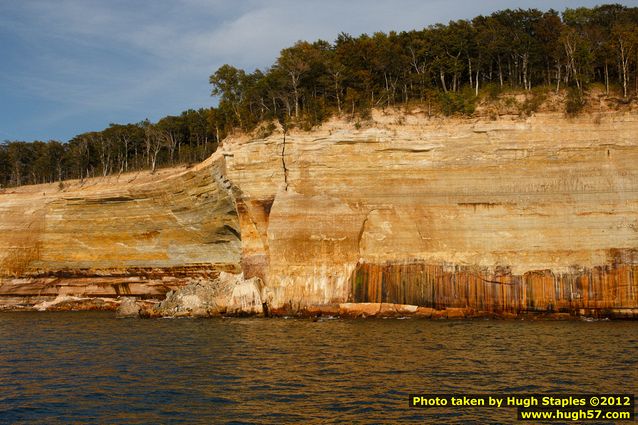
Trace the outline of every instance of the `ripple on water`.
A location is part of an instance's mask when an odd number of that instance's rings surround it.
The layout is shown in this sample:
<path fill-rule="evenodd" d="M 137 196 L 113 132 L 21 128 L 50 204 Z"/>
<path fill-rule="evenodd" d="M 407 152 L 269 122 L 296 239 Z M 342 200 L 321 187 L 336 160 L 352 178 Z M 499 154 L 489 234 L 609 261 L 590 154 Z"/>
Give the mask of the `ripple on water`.
<path fill-rule="evenodd" d="M 110 313 L 1 313 L 0 318 L 0 423 L 26 422 L 31 423 L 111 423 L 278 423 L 301 422 L 330 423 L 444 422 L 481 423 L 515 421 L 515 411 L 482 409 L 454 410 L 414 410 L 407 407 L 409 393 L 503 393 L 636 392 L 638 352 L 638 322 L 425 321 L 421 320 L 320 320 L 316 322 L 295 319 L 115 320 Z"/>

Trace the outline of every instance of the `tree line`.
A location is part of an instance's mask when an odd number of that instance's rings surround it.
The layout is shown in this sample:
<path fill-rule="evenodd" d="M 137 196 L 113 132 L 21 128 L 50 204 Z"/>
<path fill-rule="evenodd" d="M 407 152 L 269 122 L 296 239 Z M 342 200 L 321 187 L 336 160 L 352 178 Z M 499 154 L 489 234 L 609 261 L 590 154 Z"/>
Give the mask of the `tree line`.
<path fill-rule="evenodd" d="M 221 137 L 226 135 L 220 133 L 225 126 L 220 126 L 221 121 L 215 108 L 203 108 L 198 110 L 188 110 L 177 116 L 167 116 L 154 123 L 147 120 L 133 124 L 112 124 L 101 131 L 82 133 L 65 143 L 53 140 L 46 142 L 6 141 L 0 144 L 0 187 L 45 183 L 73 179 L 80 179 L 145 169 L 155 171 L 158 167 L 202 161 L 214 152 Z"/>
<path fill-rule="evenodd" d="M 308 129 L 335 114 L 366 117 L 371 109 L 412 103 L 434 105 L 444 114 L 472 113 L 475 100 L 483 93 L 493 94 L 507 89 L 528 91 L 538 88 L 582 94 L 596 83 L 606 92 L 629 100 L 638 93 L 638 9 L 612 4 L 589 8 L 566 9 L 561 14 L 554 10 L 505 10 L 468 20 L 432 25 L 420 30 L 353 36 L 341 33 L 333 43 L 321 40 L 313 42 L 302 41 L 282 50 L 273 65 L 265 70 L 246 71 L 227 64 L 222 66 L 211 75 L 212 95 L 220 99 L 217 107 L 186 111 L 178 116 L 167 116 L 155 123 L 145 121 L 135 124 L 112 124 L 102 131 L 83 133 L 64 143 L 6 141 L 0 145 L 0 186 L 15 186 L 97 176 L 183 163 L 201 161 L 215 150 L 220 140 L 233 131 L 252 131 L 262 123 L 277 121 L 285 128 L 296 125 Z M 271 125 L 259 127 L 264 136 L 275 127 Z"/>
<path fill-rule="evenodd" d="M 366 34 L 356 37 L 341 33 L 333 44 L 322 40 L 313 42 L 301 41 L 283 50 L 270 69 L 250 72 L 225 64 L 210 77 L 213 95 L 220 97 L 219 110 L 226 118 L 225 124 L 249 131 L 264 120 L 278 119 L 283 123 L 294 123 L 309 127 L 319 123 L 332 114 L 364 114 L 371 109 L 415 102 L 435 102 L 443 113 L 472 112 L 472 104 L 483 89 L 491 93 L 504 89 L 529 90 L 541 86 L 558 91 L 569 88 L 581 94 L 595 83 L 602 84 L 606 93 L 617 92 L 625 99 L 636 94 L 638 87 L 638 9 L 614 4 L 588 8 L 567 9 L 561 14 L 554 10 L 505 10 L 467 20 L 452 21 L 448 25 L 438 24 L 414 31 Z"/>

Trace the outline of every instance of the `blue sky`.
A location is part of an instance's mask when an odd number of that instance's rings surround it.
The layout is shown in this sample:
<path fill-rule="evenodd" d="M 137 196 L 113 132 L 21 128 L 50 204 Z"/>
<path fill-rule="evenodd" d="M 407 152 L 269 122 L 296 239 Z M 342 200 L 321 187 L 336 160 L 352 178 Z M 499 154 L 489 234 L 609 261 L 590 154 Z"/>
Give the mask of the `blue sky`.
<path fill-rule="evenodd" d="M 468 18 L 506 8 L 563 9 L 567 7 L 591 6 L 602 3 L 594 1 L 494 0 L 477 2 L 470 0 L 433 0 L 355 1 L 226 0 L 0 0 L 0 140 L 66 140 L 82 132 L 102 129 L 112 122 L 124 123 L 137 122 L 146 118 L 153 120 L 191 108 L 213 106 L 216 100 L 210 97 L 209 75 L 225 62 L 251 71 L 270 66 L 280 50 L 299 40 L 334 40 L 341 31 L 356 35 L 381 31 L 418 29 L 433 23 Z M 638 0 L 615 2 L 638 7 Z"/>

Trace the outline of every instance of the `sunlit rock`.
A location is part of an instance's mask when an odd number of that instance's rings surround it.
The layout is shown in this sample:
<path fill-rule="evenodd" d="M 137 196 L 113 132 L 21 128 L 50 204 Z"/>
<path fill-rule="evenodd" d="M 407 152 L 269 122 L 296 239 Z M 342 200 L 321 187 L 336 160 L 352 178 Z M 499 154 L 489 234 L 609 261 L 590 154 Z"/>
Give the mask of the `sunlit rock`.
<path fill-rule="evenodd" d="M 360 126 L 337 118 L 310 132 L 289 131 L 284 138 L 280 128 L 264 140 L 243 136 L 227 139 L 220 150 L 197 167 L 71 183 L 62 191 L 54 185 L 25 187 L 0 193 L 0 302 L 27 306 L 51 301 L 60 295 L 88 298 L 129 296 L 160 300 L 171 290 L 170 301 L 183 306 L 181 314 L 321 314 L 322 306 L 347 315 L 386 315 L 392 306 L 413 306 L 392 314 L 428 317 L 517 317 L 534 314 L 550 317 L 584 314 L 591 317 L 634 317 L 638 307 L 638 114 L 603 111 L 567 119 L 562 113 L 538 113 L 531 117 L 462 118 L 430 118 L 416 110 L 408 114 L 374 112 L 373 120 Z M 259 283 L 233 286 L 219 283 L 223 272 L 259 278 Z M 202 299 L 199 292 L 181 293 L 178 288 L 211 285 L 224 290 Z"/>
<path fill-rule="evenodd" d="M 140 317 L 141 308 L 136 302 L 134 298 L 126 297 L 121 300 L 121 302 L 116 311 L 116 317 L 123 318 L 136 318 Z"/>
<path fill-rule="evenodd" d="M 202 281 L 190 284 L 177 290 L 169 292 L 166 297 L 154 310 L 152 316 L 167 316 L 182 317 L 186 316 L 199 317 L 225 315 L 259 314 L 263 313 L 261 293 L 262 284 L 259 278 L 244 279 L 242 274 L 233 274 L 222 272 L 219 277 L 210 281 Z"/>

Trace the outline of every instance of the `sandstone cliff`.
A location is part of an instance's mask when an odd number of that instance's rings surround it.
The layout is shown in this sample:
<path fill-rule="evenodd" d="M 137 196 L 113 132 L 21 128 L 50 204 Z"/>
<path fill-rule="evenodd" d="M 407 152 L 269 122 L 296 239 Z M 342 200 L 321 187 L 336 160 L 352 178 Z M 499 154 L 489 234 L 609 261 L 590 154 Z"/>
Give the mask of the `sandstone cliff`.
<path fill-rule="evenodd" d="M 50 301 L 60 296 L 81 298 L 132 296 L 147 298 L 162 298 L 167 291 L 199 279 L 208 279 L 223 271 L 238 271 L 241 247 L 238 220 L 233 201 L 224 190 L 220 190 L 212 175 L 216 166 L 207 161 L 191 169 L 164 170 L 156 175 L 145 173 L 67 183 L 63 191 L 56 185 L 29 186 L 0 194 L 0 303 L 10 306 L 27 305 Z"/>
<path fill-rule="evenodd" d="M 373 121 L 361 127 L 334 119 L 311 133 L 277 131 L 266 139 L 230 138 L 209 160 L 190 170 L 174 170 L 136 181 L 102 183 L 42 193 L 29 189 L 0 195 L 0 294 L 6 302 L 62 294 L 93 296 L 135 295 L 153 297 L 197 279 L 214 278 L 221 270 L 242 271 L 247 278 L 258 276 L 263 282 L 260 298 L 273 312 L 319 311 L 357 303 L 387 303 L 477 312 L 510 313 L 560 311 L 577 314 L 636 315 L 638 307 L 638 114 L 611 112 L 568 119 L 558 113 L 537 114 L 527 119 L 503 116 L 496 119 L 428 118 L 422 114 L 374 113 Z"/>

